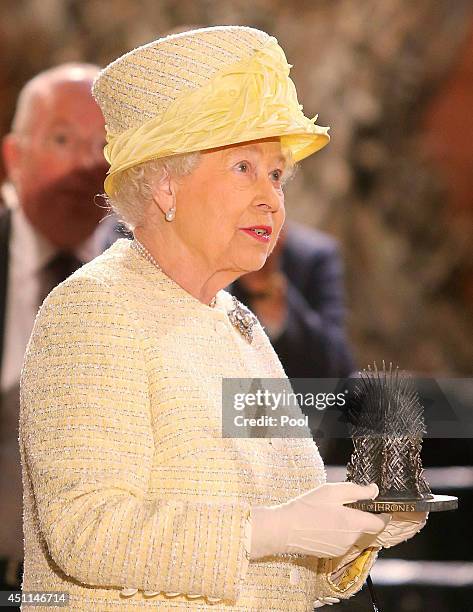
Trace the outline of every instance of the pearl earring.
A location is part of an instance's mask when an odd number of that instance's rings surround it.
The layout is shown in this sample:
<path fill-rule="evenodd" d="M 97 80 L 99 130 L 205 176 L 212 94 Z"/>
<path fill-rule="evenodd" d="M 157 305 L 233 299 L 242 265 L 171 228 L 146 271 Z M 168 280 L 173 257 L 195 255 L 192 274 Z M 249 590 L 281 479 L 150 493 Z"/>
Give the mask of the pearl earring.
<path fill-rule="evenodd" d="M 166 210 L 165 217 L 166 221 L 170 222 L 174 220 L 176 210 L 175 207 L 176 206 L 172 206 L 167 212 Z"/>

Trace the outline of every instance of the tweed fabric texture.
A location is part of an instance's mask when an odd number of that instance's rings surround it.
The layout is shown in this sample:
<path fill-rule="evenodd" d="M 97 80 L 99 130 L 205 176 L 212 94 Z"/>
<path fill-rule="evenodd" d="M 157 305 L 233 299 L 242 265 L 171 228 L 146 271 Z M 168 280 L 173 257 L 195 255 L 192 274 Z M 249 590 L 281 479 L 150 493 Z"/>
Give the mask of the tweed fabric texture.
<path fill-rule="evenodd" d="M 221 70 L 251 55 L 272 38 L 264 32 L 253 28 L 240 26 L 222 26 L 195 30 L 190 37 L 186 32 L 168 36 L 135 49 L 118 58 L 101 71 L 94 84 L 93 92 L 101 107 L 106 120 L 107 130 L 114 134 L 119 133 L 140 125 L 146 120 L 162 114 L 182 93 L 205 85 Z"/>
<path fill-rule="evenodd" d="M 248 563 L 248 518 L 251 505 L 281 503 L 325 481 L 324 468 L 316 446 L 310 439 L 265 440 L 221 439 L 221 381 L 223 377 L 284 377 L 283 369 L 259 323 L 252 344 L 247 343 L 227 319 L 232 297 L 220 290 L 215 309 L 201 304 L 134 250 L 128 240 L 120 240 L 53 290 L 40 309 L 25 358 L 21 382 L 20 437 L 24 493 L 25 568 L 22 589 L 70 592 L 70 611 L 169 610 L 310 611 L 317 596 L 349 596 L 362 586 L 362 579 L 341 594 L 328 578 L 330 562 L 313 558 L 272 558 Z M 140 590 L 128 599 L 119 593 L 124 586 Z M 142 591 L 158 592 L 147 598 Z"/>

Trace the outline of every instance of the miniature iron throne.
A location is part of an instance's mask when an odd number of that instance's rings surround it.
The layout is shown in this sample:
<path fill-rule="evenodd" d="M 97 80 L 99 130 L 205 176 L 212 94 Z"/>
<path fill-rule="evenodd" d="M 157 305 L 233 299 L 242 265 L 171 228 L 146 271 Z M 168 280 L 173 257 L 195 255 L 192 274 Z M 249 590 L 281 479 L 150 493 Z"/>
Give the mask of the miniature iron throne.
<path fill-rule="evenodd" d="M 353 400 L 349 403 L 347 413 L 354 449 L 347 467 L 347 480 L 363 485 L 375 482 L 379 488 L 379 496 L 374 500 L 355 502 L 352 507 L 375 512 L 396 511 L 444 510 L 457 508 L 457 498 L 432 494 L 429 486 L 423 475 L 421 457 L 422 437 L 425 432 L 423 407 L 410 378 L 400 373 L 398 368 L 393 369 L 392 363 L 387 370 L 383 361 L 383 369 L 379 371 L 376 365 L 361 372 L 355 388 Z"/>

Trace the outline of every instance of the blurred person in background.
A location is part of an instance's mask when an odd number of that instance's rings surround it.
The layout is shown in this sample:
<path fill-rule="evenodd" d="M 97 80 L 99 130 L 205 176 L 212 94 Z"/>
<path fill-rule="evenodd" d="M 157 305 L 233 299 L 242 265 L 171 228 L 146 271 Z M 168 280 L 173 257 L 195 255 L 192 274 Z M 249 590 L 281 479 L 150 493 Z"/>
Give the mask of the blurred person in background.
<path fill-rule="evenodd" d="M 23 554 L 21 472 L 18 444 L 19 380 L 23 357 L 38 308 L 49 291 L 83 263 L 92 259 L 101 252 L 101 241 L 97 227 L 105 211 L 94 203 L 94 196 L 102 191 L 106 168 L 103 153 L 105 134 L 103 117 L 89 90 L 99 68 L 89 64 L 63 64 L 40 73 L 26 84 L 19 95 L 10 133 L 3 139 L 3 157 L 7 178 L 1 189 L 2 209 L 0 216 L 0 350 L 1 376 L 0 434 L 0 589 L 19 588 Z"/>

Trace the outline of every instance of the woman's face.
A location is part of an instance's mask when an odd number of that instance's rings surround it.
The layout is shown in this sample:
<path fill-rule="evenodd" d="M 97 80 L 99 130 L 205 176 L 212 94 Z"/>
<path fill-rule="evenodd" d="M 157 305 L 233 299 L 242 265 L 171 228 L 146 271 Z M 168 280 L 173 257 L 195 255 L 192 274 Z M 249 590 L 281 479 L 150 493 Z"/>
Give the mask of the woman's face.
<path fill-rule="evenodd" d="M 199 163 L 191 174 L 179 180 L 176 195 L 176 215 L 173 229 L 188 248 L 212 270 L 227 270 L 243 273 L 260 269 L 275 245 L 285 218 L 284 199 L 282 183 L 286 162 L 278 139 L 267 139 L 203 152 Z"/>

